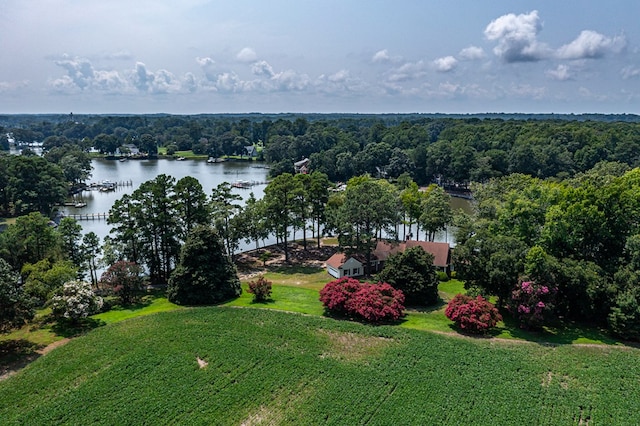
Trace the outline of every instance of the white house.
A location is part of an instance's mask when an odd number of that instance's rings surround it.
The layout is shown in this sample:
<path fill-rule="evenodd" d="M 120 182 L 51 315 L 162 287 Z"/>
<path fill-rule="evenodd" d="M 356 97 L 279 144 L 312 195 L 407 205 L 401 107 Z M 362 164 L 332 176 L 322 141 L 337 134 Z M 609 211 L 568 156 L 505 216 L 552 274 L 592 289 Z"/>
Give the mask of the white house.
<path fill-rule="evenodd" d="M 371 260 L 371 272 L 378 272 L 382 270 L 386 261 L 391 255 L 404 252 L 406 249 L 418 246 L 434 256 L 433 263 L 437 270 L 450 274 L 451 270 L 451 249 L 448 243 L 440 242 L 411 241 L 393 243 L 385 241 L 379 241 L 372 253 Z M 326 261 L 327 272 L 335 278 L 361 276 L 365 274 L 364 265 L 366 261 L 363 256 L 350 256 L 340 252 L 335 254 Z"/>
<path fill-rule="evenodd" d="M 336 253 L 326 261 L 326 265 L 328 273 L 335 278 L 350 277 L 356 277 L 364 274 L 364 267 L 362 262 L 354 257 L 348 256 L 344 253 Z"/>

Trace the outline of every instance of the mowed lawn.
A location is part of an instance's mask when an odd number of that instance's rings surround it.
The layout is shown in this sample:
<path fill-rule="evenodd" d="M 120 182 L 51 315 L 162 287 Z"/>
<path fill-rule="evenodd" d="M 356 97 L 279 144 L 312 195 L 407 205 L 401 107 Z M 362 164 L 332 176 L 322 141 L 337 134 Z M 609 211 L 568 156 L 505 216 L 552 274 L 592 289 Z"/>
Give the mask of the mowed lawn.
<path fill-rule="evenodd" d="M 287 268 L 281 268 L 267 272 L 262 275 L 273 283 L 272 299 L 263 303 L 253 303 L 253 295 L 247 292 L 247 280 L 243 281 L 243 293 L 239 298 L 224 304 L 230 306 L 260 308 L 295 312 L 313 315 L 324 315 L 324 309 L 319 299 L 319 292 L 325 284 L 334 279 L 323 268 L 294 266 Z M 490 332 L 489 337 L 513 340 L 524 340 L 542 343 L 567 344 L 592 344 L 623 345 L 620 341 L 608 335 L 605 330 L 569 324 L 550 326 L 539 332 L 530 332 L 520 329 L 517 324 L 507 316 L 504 322 L 500 322 L 496 328 Z M 457 294 L 465 292 L 464 284 L 461 280 L 452 279 L 439 284 L 440 303 L 434 306 L 424 307 L 408 307 L 406 315 L 396 326 L 418 330 L 445 333 L 458 333 L 453 324 L 444 314 L 446 303 Z"/>
<path fill-rule="evenodd" d="M 36 360 L 17 375 L 0 382 L 0 423 L 7 425 L 89 424 L 93 425 L 138 424 L 169 425 L 179 424 L 358 425 L 522 425 L 527 424 L 560 425 L 568 424 L 621 425 L 640 424 L 640 393 L 636 390 L 640 381 L 639 349 L 606 346 L 544 345 L 533 343 L 460 338 L 390 326 L 373 326 L 323 317 L 261 309 L 242 309 L 227 307 L 182 308 L 101 326 Z"/>

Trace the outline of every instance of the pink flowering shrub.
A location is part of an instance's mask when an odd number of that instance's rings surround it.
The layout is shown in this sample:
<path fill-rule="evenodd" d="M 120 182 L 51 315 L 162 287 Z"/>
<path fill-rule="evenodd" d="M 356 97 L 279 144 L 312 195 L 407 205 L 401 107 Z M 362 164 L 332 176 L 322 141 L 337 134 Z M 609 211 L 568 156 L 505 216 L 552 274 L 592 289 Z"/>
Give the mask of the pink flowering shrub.
<path fill-rule="evenodd" d="M 262 275 L 256 280 L 250 281 L 248 285 L 248 292 L 254 295 L 254 301 L 259 302 L 263 302 L 269 300 L 271 296 L 272 290 L 272 282 L 266 279 Z"/>
<path fill-rule="evenodd" d="M 502 317 L 495 306 L 479 295 L 475 298 L 465 295 L 457 294 L 448 304 L 445 310 L 445 316 L 452 321 L 455 322 L 457 327 L 466 332 L 477 334 L 482 334 L 487 332 L 490 328 L 495 327 L 498 322 L 502 320 Z"/>
<path fill-rule="evenodd" d="M 361 289 L 362 283 L 353 278 L 344 277 L 327 283 L 320 291 L 320 300 L 328 310 L 334 313 L 347 314 L 348 310 L 346 306 L 347 301 L 351 299 L 354 293 Z"/>
<path fill-rule="evenodd" d="M 362 283 L 352 278 L 341 278 L 327 284 L 320 292 L 320 300 L 328 311 L 339 314 L 358 317 L 367 321 L 372 322 L 395 321 L 404 316 L 404 294 L 387 283 L 372 284 L 368 283 Z"/>
<path fill-rule="evenodd" d="M 520 324 L 521 328 L 527 328 L 532 329 L 541 328 L 545 321 L 553 311 L 553 306 L 552 302 L 555 291 L 547 286 L 538 284 L 532 281 L 521 281 L 513 290 L 510 298 L 507 303 L 507 308 L 509 311 Z"/>

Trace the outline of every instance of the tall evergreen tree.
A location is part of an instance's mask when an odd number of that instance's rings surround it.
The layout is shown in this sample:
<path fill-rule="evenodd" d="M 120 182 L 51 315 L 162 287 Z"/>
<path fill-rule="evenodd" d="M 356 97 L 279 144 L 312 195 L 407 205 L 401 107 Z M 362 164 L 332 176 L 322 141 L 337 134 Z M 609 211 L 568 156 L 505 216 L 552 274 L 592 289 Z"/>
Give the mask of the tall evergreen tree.
<path fill-rule="evenodd" d="M 183 305 L 204 305 L 218 303 L 239 296 L 242 290 L 235 266 L 226 253 L 223 241 L 213 227 L 199 226 L 191 231 L 181 250 L 178 265 L 170 277 L 167 294 L 170 301 Z"/>

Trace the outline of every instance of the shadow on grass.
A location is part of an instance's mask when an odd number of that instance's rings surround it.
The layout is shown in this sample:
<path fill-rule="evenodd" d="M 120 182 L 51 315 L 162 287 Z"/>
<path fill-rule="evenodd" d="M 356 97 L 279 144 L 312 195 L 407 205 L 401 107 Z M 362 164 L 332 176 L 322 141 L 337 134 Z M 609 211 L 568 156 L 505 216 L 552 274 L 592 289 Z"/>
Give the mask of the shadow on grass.
<path fill-rule="evenodd" d="M 355 315 L 351 315 L 344 313 L 337 312 L 333 312 L 325 308 L 325 309 L 322 315 L 323 317 L 341 321 L 356 323 L 364 325 L 376 327 L 379 326 L 397 326 L 405 322 L 406 320 L 404 316 L 396 320 L 384 320 L 376 322 L 374 321 L 369 321 L 361 317 Z"/>
<path fill-rule="evenodd" d="M 572 322 L 564 322 L 558 321 L 550 325 L 538 330 L 531 330 L 520 327 L 520 325 L 512 316 L 507 313 L 503 313 L 503 326 L 493 328 L 484 334 L 475 334 L 466 332 L 457 328 L 453 322 L 449 326 L 453 332 L 464 336 L 481 339 L 498 338 L 506 333 L 510 335 L 514 341 L 525 341 L 542 345 L 549 346 L 557 345 L 584 344 L 621 345 L 639 348 L 640 346 L 633 342 L 628 342 L 617 339 L 608 334 L 606 330 L 596 327 L 579 324 Z"/>
<path fill-rule="evenodd" d="M 40 356 L 37 352 L 38 350 L 43 348 L 43 346 L 25 339 L 17 339 L 13 340 L 0 341 L 0 376 L 11 370 L 16 370 L 22 368 Z"/>
<path fill-rule="evenodd" d="M 270 298 L 269 299 L 263 300 L 259 300 L 253 299 L 250 303 L 250 305 L 258 307 L 261 306 L 266 306 L 275 304 L 276 301 L 274 299 Z"/>
<path fill-rule="evenodd" d="M 439 298 L 437 302 L 435 304 L 426 306 L 406 306 L 407 311 L 412 312 L 426 313 L 430 313 L 441 309 L 448 304 L 441 298 Z"/>
<path fill-rule="evenodd" d="M 516 320 L 510 316 L 504 315 L 504 321 L 505 327 L 513 337 L 524 340 L 542 344 L 572 344 L 581 342 L 611 345 L 615 345 L 628 344 L 608 334 L 606 330 L 599 328 L 571 322 L 562 322 L 558 321 L 550 325 L 538 330 L 529 330 L 520 327 Z"/>
<path fill-rule="evenodd" d="M 67 338 L 77 337 L 86 333 L 98 327 L 105 325 L 104 321 L 92 318 L 84 318 L 76 321 L 66 320 L 60 320 L 52 326 L 52 331 L 58 335 Z"/>
<path fill-rule="evenodd" d="M 278 273 L 287 275 L 300 274 L 314 274 L 324 270 L 324 268 L 315 266 L 291 265 L 287 266 L 280 266 L 268 268 L 268 272 Z"/>

